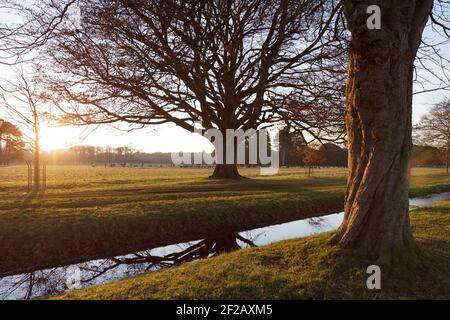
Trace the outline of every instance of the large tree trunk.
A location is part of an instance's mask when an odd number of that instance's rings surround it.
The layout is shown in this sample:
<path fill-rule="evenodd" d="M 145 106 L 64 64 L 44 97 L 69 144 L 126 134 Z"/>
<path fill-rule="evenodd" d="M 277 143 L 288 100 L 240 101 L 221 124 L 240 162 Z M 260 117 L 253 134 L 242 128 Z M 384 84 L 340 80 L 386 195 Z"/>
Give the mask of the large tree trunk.
<path fill-rule="evenodd" d="M 349 143 L 349 177 L 345 203 L 345 219 L 332 241 L 344 247 L 355 249 L 367 257 L 382 262 L 391 263 L 404 253 L 414 248 L 414 242 L 411 232 L 409 218 L 408 181 L 407 176 L 409 159 L 411 150 L 413 65 L 421 39 L 423 30 L 432 7 L 432 0 L 343 0 L 349 28 L 352 34 L 346 97 L 346 119 Z M 368 30 L 367 25 L 367 7 L 374 4 L 380 5 L 382 13 L 382 23 L 381 30 Z"/>
<path fill-rule="evenodd" d="M 212 179 L 237 179 L 242 177 L 239 173 L 236 164 L 216 164 L 213 174 L 209 177 Z"/>
<path fill-rule="evenodd" d="M 227 139 L 225 130 L 222 134 L 223 138 L 223 142 L 222 149 L 224 150 L 216 150 L 215 153 L 216 159 L 216 163 L 215 168 L 213 173 L 210 177 L 210 179 L 238 179 L 243 177 L 239 173 L 237 165 L 237 149 L 238 151 L 237 145 L 235 141 L 231 142 L 232 144 L 232 148 L 234 148 L 234 163 L 227 163 Z"/>

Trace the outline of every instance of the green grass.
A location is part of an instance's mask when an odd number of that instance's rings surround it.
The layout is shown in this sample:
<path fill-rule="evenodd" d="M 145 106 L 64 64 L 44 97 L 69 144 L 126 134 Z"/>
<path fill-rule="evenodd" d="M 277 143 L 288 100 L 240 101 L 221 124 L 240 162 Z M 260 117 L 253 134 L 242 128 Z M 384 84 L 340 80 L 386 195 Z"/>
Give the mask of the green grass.
<path fill-rule="evenodd" d="M 373 263 L 354 255 L 351 251 L 339 249 L 328 244 L 327 240 L 331 234 L 326 234 L 276 243 L 265 247 L 246 249 L 174 268 L 83 290 L 72 292 L 56 298 L 61 299 L 422 299 L 450 299 L 450 201 L 437 206 L 413 212 L 411 216 L 414 235 L 417 241 L 420 255 L 414 262 L 395 266 L 381 266 L 381 290 L 370 291 L 366 287 L 366 268 Z"/>
<path fill-rule="evenodd" d="M 48 167 L 48 189 L 45 194 L 29 195 L 25 194 L 26 174 L 25 167 L 0 168 L 0 275 L 16 273 L 127 253 L 172 243 L 208 237 L 224 231 L 233 232 L 337 211 L 342 208 L 346 179 L 345 170 L 328 169 L 318 170 L 314 178 L 306 178 L 302 169 L 283 169 L 277 177 L 261 177 L 258 170 L 245 169 L 240 172 L 251 179 L 239 181 L 215 181 L 207 179 L 210 174 L 209 170 L 141 168 Z M 411 193 L 415 196 L 450 190 L 450 178 L 440 169 L 414 169 Z"/>

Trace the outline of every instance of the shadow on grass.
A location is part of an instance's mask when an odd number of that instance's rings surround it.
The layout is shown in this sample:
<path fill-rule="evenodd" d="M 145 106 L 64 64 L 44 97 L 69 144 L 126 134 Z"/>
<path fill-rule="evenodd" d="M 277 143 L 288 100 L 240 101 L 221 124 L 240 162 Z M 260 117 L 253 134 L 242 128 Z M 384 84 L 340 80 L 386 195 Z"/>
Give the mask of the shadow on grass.
<path fill-rule="evenodd" d="M 32 191 L 34 192 L 27 193 L 25 197 L 23 199 L 19 199 L 16 204 L 16 207 L 19 208 L 21 212 L 29 213 L 33 213 L 29 211 L 32 210 L 40 206 L 39 202 L 44 198 L 45 192 L 46 191 Z"/>

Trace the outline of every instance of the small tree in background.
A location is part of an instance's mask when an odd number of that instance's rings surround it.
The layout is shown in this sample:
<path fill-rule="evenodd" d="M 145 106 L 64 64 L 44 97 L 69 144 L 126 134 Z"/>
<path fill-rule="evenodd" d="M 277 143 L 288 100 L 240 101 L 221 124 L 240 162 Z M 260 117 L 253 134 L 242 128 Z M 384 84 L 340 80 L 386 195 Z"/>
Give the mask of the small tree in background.
<path fill-rule="evenodd" d="M 305 138 L 301 132 L 294 130 L 291 127 L 287 126 L 280 130 L 279 138 L 280 156 L 280 162 L 281 166 L 297 166 L 302 165 L 302 151 L 306 144 Z"/>
<path fill-rule="evenodd" d="M 319 166 L 324 163 L 326 159 L 324 154 L 322 150 L 318 149 L 317 146 L 313 145 L 311 146 L 306 146 L 303 150 L 303 162 L 305 166 L 306 170 L 305 174 L 309 177 L 313 175 L 313 170 L 314 168 Z"/>

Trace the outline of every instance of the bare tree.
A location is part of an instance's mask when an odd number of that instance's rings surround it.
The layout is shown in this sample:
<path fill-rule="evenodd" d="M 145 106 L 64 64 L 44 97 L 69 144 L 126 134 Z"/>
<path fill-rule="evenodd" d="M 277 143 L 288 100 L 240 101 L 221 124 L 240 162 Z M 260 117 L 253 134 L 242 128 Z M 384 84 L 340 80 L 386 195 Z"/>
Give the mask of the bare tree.
<path fill-rule="evenodd" d="M 36 1 L 32 2 L 8 0 L 0 0 L 0 14 L 2 18 L 0 25 L 0 65 L 14 65 L 18 63 L 22 63 L 29 54 L 34 55 L 34 50 L 47 42 L 52 36 L 56 28 L 63 22 L 71 7 L 75 4 L 77 0 L 69 0 L 63 5 L 58 5 L 58 10 L 42 10 L 38 15 L 32 8 L 40 4 Z M 47 4 L 54 8 L 54 4 L 59 1 L 52 0 Z"/>
<path fill-rule="evenodd" d="M 20 67 L 17 67 L 15 77 L 11 80 L 3 80 L 0 89 L 0 104 L 5 113 L 17 123 L 28 130 L 24 134 L 33 153 L 34 163 L 34 191 L 37 192 L 40 190 L 40 125 L 45 114 L 45 104 L 47 100 L 35 83 L 25 75 L 25 71 Z"/>
<path fill-rule="evenodd" d="M 450 133 L 450 100 L 447 100 L 438 104 L 427 114 L 422 118 L 420 123 L 415 128 L 419 134 L 421 143 L 424 145 L 436 147 L 440 149 L 443 155 L 443 159 L 446 165 L 446 172 L 449 173 Z"/>
<path fill-rule="evenodd" d="M 279 111 L 283 107 L 278 104 L 280 94 L 301 96 L 302 90 L 312 90 L 312 77 L 318 78 L 317 61 L 337 56 L 343 52 L 340 40 L 343 30 L 336 27 L 340 1 L 283 0 L 195 1 L 98 1 L 78 1 L 82 18 L 67 15 L 67 22 L 58 26 L 42 52 L 48 71 L 46 80 L 62 109 L 70 115 L 66 120 L 85 124 L 123 121 L 137 126 L 161 124 L 169 122 L 190 131 L 194 131 L 194 123 L 201 122 L 203 129 L 215 128 L 224 132 L 228 129 L 257 129 L 263 125 L 280 120 Z M 237 165 L 216 165 L 213 177 L 218 178 L 238 177 Z M 65 4 L 58 6 L 51 2 L 52 9 L 62 12 Z"/>

